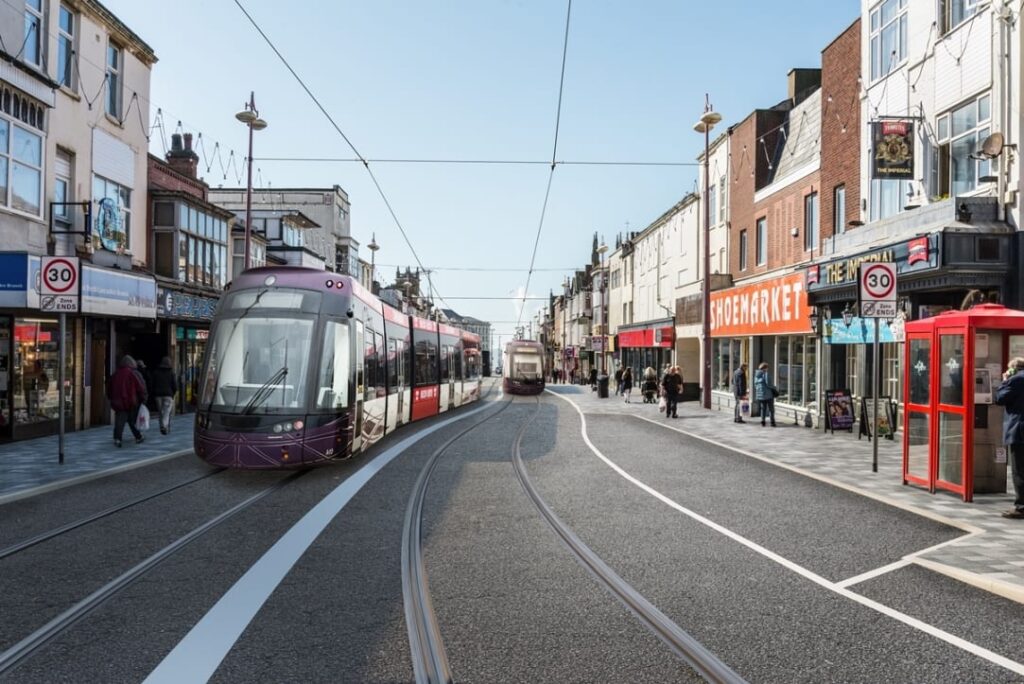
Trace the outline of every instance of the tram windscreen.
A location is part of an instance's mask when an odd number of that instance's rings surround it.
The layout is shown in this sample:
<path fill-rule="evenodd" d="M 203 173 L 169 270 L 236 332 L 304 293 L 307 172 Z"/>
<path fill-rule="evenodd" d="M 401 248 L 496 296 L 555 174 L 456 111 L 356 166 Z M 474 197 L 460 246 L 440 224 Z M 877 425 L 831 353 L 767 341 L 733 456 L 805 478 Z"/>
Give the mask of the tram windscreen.
<path fill-rule="evenodd" d="M 540 355 L 536 353 L 513 352 L 511 359 L 510 377 L 514 379 L 531 381 L 538 380 L 542 377 L 542 359 Z"/>
<path fill-rule="evenodd" d="M 218 320 L 211 334 L 209 359 L 202 397 L 203 406 L 224 412 L 261 413 L 304 410 L 307 384 L 310 371 L 314 319 L 250 314 L 234 318 L 223 318 Z"/>

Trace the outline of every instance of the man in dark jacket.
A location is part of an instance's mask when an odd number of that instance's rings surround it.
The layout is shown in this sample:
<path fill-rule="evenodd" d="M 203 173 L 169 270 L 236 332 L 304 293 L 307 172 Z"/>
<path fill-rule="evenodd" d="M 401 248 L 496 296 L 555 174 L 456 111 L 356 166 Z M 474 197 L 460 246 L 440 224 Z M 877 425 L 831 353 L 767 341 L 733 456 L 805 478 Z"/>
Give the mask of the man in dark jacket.
<path fill-rule="evenodd" d="M 136 362 L 131 356 L 125 355 L 120 361 L 118 370 L 108 380 L 107 390 L 111 406 L 115 413 L 114 438 L 115 446 L 121 447 L 124 427 L 127 422 L 137 444 L 143 442 L 144 438 L 136 425 L 140 407 L 147 398 L 145 385 L 140 375 L 136 369 Z"/>
<path fill-rule="evenodd" d="M 682 378 L 677 366 L 669 366 L 662 380 L 662 387 L 664 391 L 666 400 L 666 418 L 677 418 L 677 406 L 682 388 Z"/>
<path fill-rule="evenodd" d="M 1024 519 L 1024 358 L 1017 357 L 1010 361 L 1009 368 L 1003 376 L 1003 381 L 996 391 L 995 403 L 1004 407 L 1003 431 L 1004 435 L 1004 443 L 1009 452 L 1012 472 L 1012 479 L 1015 492 L 1014 508 L 1002 514 L 1004 518 Z"/>
<path fill-rule="evenodd" d="M 169 434 L 170 421 L 174 406 L 174 396 L 178 390 L 175 374 L 169 357 L 164 357 L 161 361 L 158 368 L 153 371 L 150 376 L 150 390 L 156 401 L 159 417 L 161 434 Z"/>
<path fill-rule="evenodd" d="M 733 373 L 733 390 L 735 402 L 734 409 L 734 422 L 741 423 L 745 422 L 742 418 L 741 403 L 748 393 L 748 389 L 746 372 L 747 368 L 747 364 L 743 364 Z"/>

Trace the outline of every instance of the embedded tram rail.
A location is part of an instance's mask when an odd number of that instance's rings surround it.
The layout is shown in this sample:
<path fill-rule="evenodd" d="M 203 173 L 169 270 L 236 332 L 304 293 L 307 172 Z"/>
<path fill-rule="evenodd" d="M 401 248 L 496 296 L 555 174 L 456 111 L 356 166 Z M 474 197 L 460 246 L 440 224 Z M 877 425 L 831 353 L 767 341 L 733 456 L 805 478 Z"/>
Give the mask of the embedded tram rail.
<path fill-rule="evenodd" d="M 538 395 L 534 400 L 536 408 L 518 429 L 510 448 L 510 458 L 518 481 L 529 499 L 544 520 L 577 561 L 611 594 L 638 618 L 642 624 L 667 646 L 672 653 L 706 681 L 716 684 L 745 684 L 746 680 L 675 623 L 614 571 L 559 518 L 542 498 L 528 476 L 522 454 L 523 438 L 540 411 L 541 401 Z M 416 684 L 449 683 L 455 681 L 431 598 L 422 547 L 423 509 L 429 481 L 442 455 L 466 435 L 497 417 L 517 400 L 512 396 L 498 410 L 456 433 L 434 451 L 423 466 L 416 481 L 405 513 L 402 544 L 402 581 L 404 609 Z"/>
<path fill-rule="evenodd" d="M 140 504 L 165 495 L 223 472 L 226 468 L 219 467 L 201 475 L 115 505 L 44 532 L 40 533 L 22 541 L 0 549 L 0 560 L 84 526 Z"/>
<path fill-rule="evenodd" d="M 193 542 L 261 500 L 291 483 L 306 473 L 307 469 L 293 472 L 245 499 L 188 532 L 102 586 L 0 653 L 0 677 L 9 672 L 69 629 L 87 615 L 101 606 L 129 585 Z M 215 472 L 146 497 L 151 499 L 215 474 Z M 76 528 L 93 521 L 83 519 Z M 28 547 L 24 546 L 8 554 L 9 556 Z M 117 510 L 123 510 L 130 505 L 121 505 Z M 70 530 L 55 530 L 59 535 Z M 102 512 L 108 515 L 116 511 L 110 510 Z M 41 538 L 33 543 L 43 542 Z"/>

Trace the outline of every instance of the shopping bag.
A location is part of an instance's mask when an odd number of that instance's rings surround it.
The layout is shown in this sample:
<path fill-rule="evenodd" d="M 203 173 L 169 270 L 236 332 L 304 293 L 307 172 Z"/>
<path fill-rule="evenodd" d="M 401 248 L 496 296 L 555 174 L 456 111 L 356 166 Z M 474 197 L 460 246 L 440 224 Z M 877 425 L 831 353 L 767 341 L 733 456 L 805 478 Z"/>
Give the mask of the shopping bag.
<path fill-rule="evenodd" d="M 660 413 L 665 411 L 667 407 L 667 403 L 666 399 L 663 395 L 659 400 L 659 409 Z"/>
<path fill-rule="evenodd" d="M 146 405 L 141 404 L 136 422 L 136 428 L 140 431 L 148 431 L 150 427 L 150 413 Z"/>
<path fill-rule="evenodd" d="M 744 414 L 749 415 L 750 411 L 750 403 L 748 399 L 743 399 L 741 403 L 741 412 Z"/>

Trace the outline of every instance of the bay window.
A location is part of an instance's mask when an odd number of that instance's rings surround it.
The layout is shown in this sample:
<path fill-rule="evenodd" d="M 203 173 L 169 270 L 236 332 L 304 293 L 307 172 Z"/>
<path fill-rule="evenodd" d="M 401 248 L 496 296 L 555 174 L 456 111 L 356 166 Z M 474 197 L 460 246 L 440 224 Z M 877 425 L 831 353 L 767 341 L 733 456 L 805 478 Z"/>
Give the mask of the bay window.
<path fill-rule="evenodd" d="M 0 117 L 0 204 L 37 217 L 42 215 L 43 139 L 41 135 L 6 118 Z"/>

